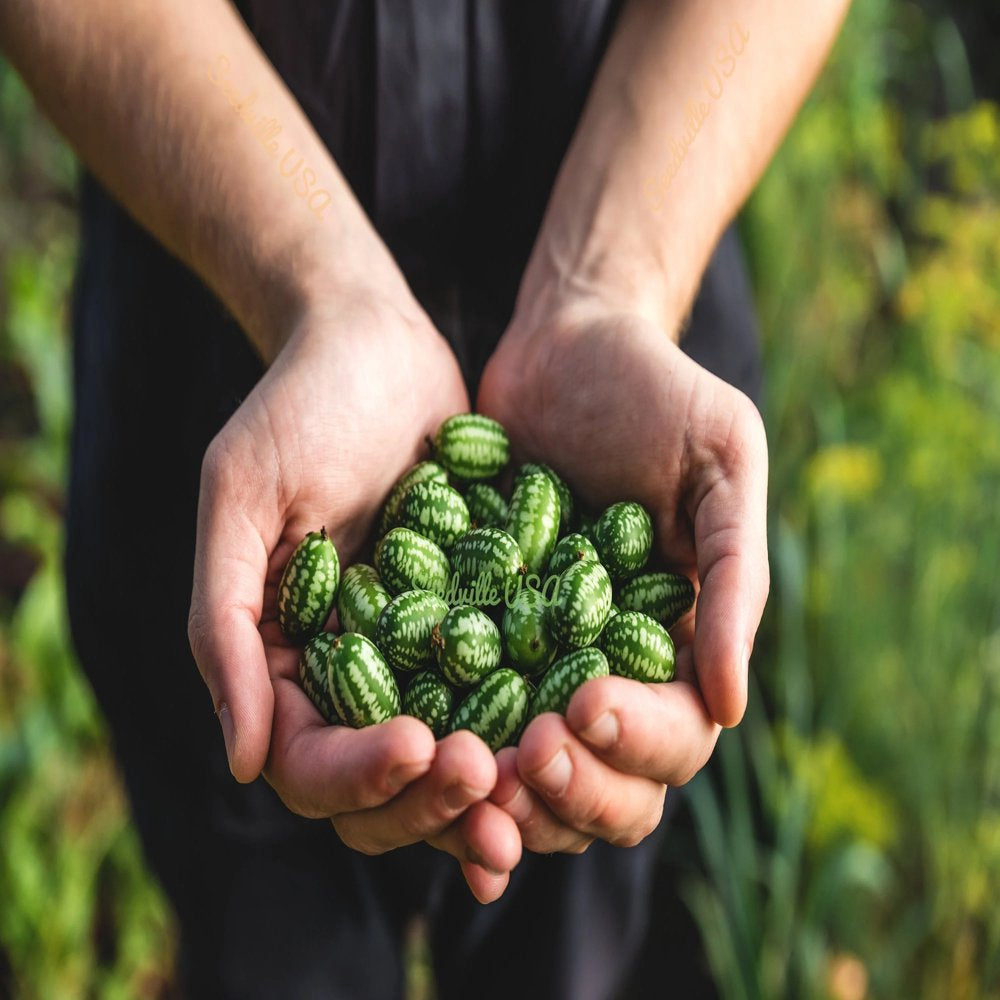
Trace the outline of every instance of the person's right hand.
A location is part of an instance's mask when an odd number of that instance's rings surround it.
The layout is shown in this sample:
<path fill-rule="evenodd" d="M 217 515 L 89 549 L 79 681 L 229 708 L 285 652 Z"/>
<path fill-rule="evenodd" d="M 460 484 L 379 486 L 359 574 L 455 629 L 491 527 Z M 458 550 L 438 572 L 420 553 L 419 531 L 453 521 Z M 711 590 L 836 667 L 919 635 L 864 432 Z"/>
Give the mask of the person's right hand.
<path fill-rule="evenodd" d="M 189 637 L 196 661 L 209 688 L 223 731 L 231 771 L 240 782 L 252 781 L 261 771 L 291 810 L 308 817 L 329 817 L 346 845 L 371 855 L 425 839 L 458 858 L 474 895 L 484 902 L 499 896 L 520 856 L 521 839 L 511 817 L 486 800 L 496 782 L 496 761 L 484 743 L 468 732 L 458 732 L 437 743 L 425 724 L 406 716 L 363 730 L 325 724 L 297 683 L 298 650 L 283 637 L 276 620 L 276 591 L 287 558 L 306 532 L 325 526 L 345 567 L 354 559 L 392 482 L 418 458 L 423 441 L 446 416 L 470 409 L 453 353 L 426 318 L 366 299 L 338 302 L 326 312 L 305 314 L 263 378 L 212 442 L 203 462 Z"/>

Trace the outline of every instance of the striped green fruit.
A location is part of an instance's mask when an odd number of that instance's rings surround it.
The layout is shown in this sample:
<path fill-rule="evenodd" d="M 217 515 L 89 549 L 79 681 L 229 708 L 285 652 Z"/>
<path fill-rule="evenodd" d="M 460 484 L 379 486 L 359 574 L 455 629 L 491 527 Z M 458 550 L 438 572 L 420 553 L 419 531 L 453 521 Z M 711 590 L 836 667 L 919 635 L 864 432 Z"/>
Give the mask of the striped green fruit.
<path fill-rule="evenodd" d="M 327 663 L 330 650 L 336 637 L 332 633 L 321 632 L 307 643 L 300 656 L 298 663 L 298 673 L 302 688 L 327 722 L 333 724 L 339 720 L 327 690 Z"/>
<path fill-rule="evenodd" d="M 377 536 L 381 537 L 398 524 L 398 513 L 403 500 L 409 489 L 418 483 L 432 481 L 447 484 L 447 471 L 437 463 L 432 461 L 423 461 L 413 466 L 396 482 L 383 505 L 377 529 Z"/>
<path fill-rule="evenodd" d="M 450 610 L 433 630 L 432 642 L 439 668 L 445 679 L 457 687 L 466 687 L 476 683 L 499 666 L 501 655 L 501 644 L 499 630 L 492 620 L 478 608 L 468 605 L 460 605 Z"/>
<path fill-rule="evenodd" d="M 558 492 L 551 478 L 542 472 L 521 476 L 513 492 L 505 529 L 517 542 L 529 573 L 540 574 L 547 564 L 557 541 L 560 527 L 560 504 Z"/>
<path fill-rule="evenodd" d="M 509 510 L 507 502 L 497 488 L 490 484 L 480 482 L 471 484 L 465 491 L 465 499 L 473 527 L 491 527 L 502 528 L 507 518 Z"/>
<path fill-rule="evenodd" d="M 593 531 L 596 521 L 594 515 L 586 511 L 581 510 L 578 517 L 577 524 L 577 532 L 592 540 L 593 540 Z"/>
<path fill-rule="evenodd" d="M 339 717 L 347 724 L 355 728 L 361 728 L 383 722 L 399 714 L 401 707 L 400 693 L 387 662 L 371 640 L 357 633 L 346 633 L 333 640 L 327 662 L 327 689 L 332 703 Z"/>
<path fill-rule="evenodd" d="M 451 571 L 448 560 L 441 548 L 429 539 L 406 527 L 395 527 L 376 545 L 374 556 L 375 567 L 390 594 L 397 595 L 402 592 L 416 589 L 429 590 L 440 595 L 446 591 Z"/>
<path fill-rule="evenodd" d="M 501 627 L 501 632 L 507 655 L 517 669 L 527 675 L 535 675 L 544 670 L 552 661 L 557 651 L 557 642 L 550 632 L 547 622 L 548 601 L 543 593 L 530 588 L 522 588 L 504 612 Z"/>
<path fill-rule="evenodd" d="M 570 648 L 578 648 L 591 645 L 599 635 L 606 622 L 612 601 L 612 585 L 607 571 L 600 562 L 582 561 L 574 564 L 560 576 L 558 589 L 548 611 L 547 622 L 552 633 L 559 643 Z"/>
<path fill-rule="evenodd" d="M 693 606 L 695 594 L 693 584 L 686 576 L 664 572 L 640 574 L 620 587 L 619 602 L 623 610 L 643 612 L 656 620 L 665 628 L 669 629 Z"/>
<path fill-rule="evenodd" d="M 505 430 L 499 423 L 485 416 L 470 413 L 456 415 L 444 421 L 439 428 L 434 439 L 435 455 L 439 463 L 461 480 L 472 481 L 494 478 L 509 462 L 509 442 Z"/>
<path fill-rule="evenodd" d="M 593 647 L 587 647 L 569 653 L 555 661 L 543 677 L 532 699 L 529 714 L 529 720 L 545 712 L 555 712 L 564 715 L 574 693 L 582 684 L 591 679 L 609 675 L 610 670 L 607 658 L 600 650 Z"/>
<path fill-rule="evenodd" d="M 632 575 L 644 566 L 650 554 L 653 538 L 652 522 L 646 510 L 639 504 L 633 501 L 622 501 L 607 508 L 600 516 L 594 526 L 593 539 L 601 560 L 614 580 L 621 579 Z"/>
<path fill-rule="evenodd" d="M 560 503 L 560 535 L 568 532 L 573 519 L 575 505 L 571 492 L 566 484 L 550 466 L 542 463 L 524 463 L 519 469 L 513 485 L 516 492 L 521 479 L 529 475 L 541 473 L 547 476 L 552 482 L 557 492 Z"/>
<path fill-rule="evenodd" d="M 323 527 L 319 532 L 309 532 L 294 550 L 286 565 L 279 585 L 277 603 L 279 625 L 286 636 L 293 641 L 304 642 L 321 632 L 330 614 L 337 594 L 340 570 L 337 552 Z"/>
<path fill-rule="evenodd" d="M 550 557 L 547 569 L 548 575 L 559 575 L 576 562 L 583 561 L 600 561 L 598 554 L 592 542 L 585 535 L 578 533 L 571 533 L 562 537 L 557 543 Z"/>
<path fill-rule="evenodd" d="M 373 639 L 378 617 L 392 598 L 373 566 L 357 562 L 346 569 L 341 580 L 337 602 L 338 618 L 342 631 L 359 633 Z"/>
<path fill-rule="evenodd" d="M 443 549 L 447 549 L 470 529 L 470 515 L 464 499 L 458 491 L 448 485 L 432 481 L 427 481 L 412 486 L 404 497 L 399 510 L 398 523 L 415 531 L 431 540 Z"/>
<path fill-rule="evenodd" d="M 425 723 L 437 738 L 444 736 L 448 729 L 454 695 L 452 689 L 438 672 L 433 670 L 424 670 L 413 676 L 403 697 L 403 713 L 414 717 Z"/>
<path fill-rule="evenodd" d="M 500 668 L 489 675 L 470 691 L 454 711 L 449 728 L 452 732 L 462 729 L 469 729 L 482 739 L 494 753 L 505 746 L 513 744 L 519 736 L 525 722 L 531 695 L 531 690 L 526 680 L 515 670 L 508 668 Z"/>
<path fill-rule="evenodd" d="M 517 543 L 505 530 L 494 528 L 477 528 L 470 531 L 455 543 L 450 552 L 452 568 L 465 595 L 466 602 L 484 606 L 494 606 L 504 599 L 505 594 L 517 585 L 519 577 L 525 572 L 523 556 Z"/>
<path fill-rule="evenodd" d="M 425 590 L 410 590 L 397 595 L 382 611 L 375 629 L 374 642 L 392 666 L 400 671 L 411 671 L 429 667 L 434 661 L 434 650 L 432 644 L 432 634 L 435 628 L 448 612 L 448 606 L 440 596 Z"/>
<path fill-rule="evenodd" d="M 608 660 L 612 673 L 644 682 L 662 682 L 672 680 L 674 675 L 675 655 L 674 645 L 665 628 L 648 615 L 633 611 L 624 611 L 607 622 L 602 638 L 601 646 Z"/>

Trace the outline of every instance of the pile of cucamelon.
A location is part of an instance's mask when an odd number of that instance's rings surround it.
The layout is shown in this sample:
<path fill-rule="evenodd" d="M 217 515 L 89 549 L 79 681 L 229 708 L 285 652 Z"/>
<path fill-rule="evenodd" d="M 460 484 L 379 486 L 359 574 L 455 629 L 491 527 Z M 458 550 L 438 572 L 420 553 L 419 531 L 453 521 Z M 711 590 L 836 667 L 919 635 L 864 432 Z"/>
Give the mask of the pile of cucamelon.
<path fill-rule="evenodd" d="M 674 678 L 674 646 L 667 631 L 693 604 L 694 588 L 685 576 L 648 569 L 654 532 L 648 512 L 634 500 L 615 503 L 594 518 L 580 510 L 567 486 L 550 467 L 529 462 L 517 469 L 509 502 L 496 484 L 509 464 L 509 441 L 501 424 L 478 414 L 459 414 L 443 422 L 432 443 L 434 458 L 414 465 L 394 486 L 381 510 L 372 565 L 357 562 L 341 573 L 337 552 L 325 529 L 307 534 L 290 557 L 278 590 L 278 621 L 287 638 L 305 645 L 298 664 L 302 687 L 327 721 L 361 728 L 404 713 L 420 719 L 439 737 L 464 727 L 479 735 L 494 751 L 516 742 L 526 723 L 543 712 L 565 712 L 574 690 L 591 678 L 615 674 L 646 682 L 664 682 Z M 322 631 L 335 605 L 341 634 Z"/>

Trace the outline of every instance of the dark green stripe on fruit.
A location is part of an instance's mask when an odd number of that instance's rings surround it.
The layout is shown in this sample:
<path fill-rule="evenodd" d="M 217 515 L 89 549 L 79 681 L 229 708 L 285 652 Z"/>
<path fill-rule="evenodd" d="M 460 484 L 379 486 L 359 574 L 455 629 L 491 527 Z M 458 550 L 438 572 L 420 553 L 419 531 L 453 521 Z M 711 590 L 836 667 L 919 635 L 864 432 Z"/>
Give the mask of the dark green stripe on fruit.
<path fill-rule="evenodd" d="M 470 484 L 465 491 L 465 499 L 473 527 L 491 527 L 502 528 L 508 516 L 509 508 L 506 500 L 496 487 L 488 483 L 479 482 Z"/>
<path fill-rule="evenodd" d="M 557 651 L 557 643 L 550 630 L 547 621 L 548 601 L 540 591 L 523 587 L 504 612 L 501 627 L 501 632 L 508 659 L 524 674 L 535 675 L 544 670 L 552 661 Z"/>
<path fill-rule="evenodd" d="M 664 572 L 640 574 L 624 584 L 619 591 L 619 604 L 623 610 L 643 612 L 656 620 L 668 630 L 693 606 L 695 595 L 693 584 L 686 576 Z"/>
<path fill-rule="evenodd" d="M 502 668 L 493 672 L 472 689 L 455 710 L 450 725 L 450 731 L 468 729 L 483 739 L 494 753 L 516 741 L 525 723 L 531 694 L 529 685 L 519 673 L 509 668 Z"/>
<path fill-rule="evenodd" d="M 505 529 L 517 542 L 529 573 L 540 574 L 546 566 L 557 541 L 560 525 L 560 503 L 558 493 L 552 479 L 544 473 L 534 473 L 520 477 L 513 493 Z"/>
<path fill-rule="evenodd" d="M 374 556 L 375 566 L 385 587 L 394 595 L 413 589 L 429 590 L 440 595 L 444 593 L 449 581 L 450 571 L 449 562 L 442 549 L 433 542 L 409 528 L 395 527 L 376 545 Z"/>
<path fill-rule="evenodd" d="M 421 482 L 434 481 L 447 484 L 447 471 L 437 463 L 432 461 L 423 461 L 413 466 L 396 482 L 384 503 L 377 528 L 377 535 L 381 537 L 398 524 L 397 520 L 399 509 L 406 494 L 410 488 Z"/>
<path fill-rule="evenodd" d="M 460 414 L 447 419 L 439 428 L 434 440 L 434 448 L 437 461 L 458 478 L 470 481 L 494 478 L 509 462 L 509 441 L 504 428 L 494 420 L 478 414 Z"/>
<path fill-rule="evenodd" d="M 613 673 L 643 682 L 658 682 L 671 681 L 674 675 L 675 652 L 673 643 L 665 628 L 648 615 L 633 611 L 624 611 L 608 621 L 601 639 L 601 647 L 607 658 Z"/>
<path fill-rule="evenodd" d="M 448 606 L 442 598 L 431 592 L 423 590 L 410 590 L 402 593 L 396 597 L 384 608 L 377 622 L 374 638 L 375 643 L 393 667 L 402 671 L 411 671 L 430 666 L 435 658 L 432 643 L 432 634 L 435 627 L 448 613 Z"/>
<path fill-rule="evenodd" d="M 314 705 L 320 712 L 328 723 L 334 723 L 339 720 L 327 690 L 327 660 L 335 637 L 332 633 L 322 632 L 307 643 L 300 656 L 298 663 L 298 670 L 301 686 Z"/>
<path fill-rule="evenodd" d="M 609 675 L 610 671 L 607 658 L 601 651 L 593 647 L 587 647 L 572 652 L 556 660 L 542 678 L 532 699 L 529 715 L 531 719 L 545 712 L 555 712 L 564 715 L 574 692 L 588 680 Z"/>
<path fill-rule="evenodd" d="M 477 594 L 476 603 L 486 605 L 494 605 L 503 600 L 506 591 L 513 591 L 524 571 L 524 560 L 517 543 L 505 530 L 493 528 L 478 528 L 470 531 L 455 543 L 450 552 L 452 569 L 457 576 L 459 586 L 466 592 L 474 590 Z"/>
<path fill-rule="evenodd" d="M 593 539 L 601 560 L 613 579 L 622 579 L 635 573 L 645 565 L 651 550 L 653 538 L 652 522 L 646 510 L 639 504 L 633 501 L 623 501 L 610 506 L 599 517 L 593 529 Z"/>
<path fill-rule="evenodd" d="M 414 717 L 425 723 L 437 738 L 444 736 L 448 730 L 454 695 L 448 683 L 435 670 L 425 670 L 414 675 L 407 688 L 403 700 L 403 713 Z"/>
<path fill-rule="evenodd" d="M 340 584 L 337 602 L 338 619 L 342 631 L 359 633 L 373 639 L 378 617 L 392 598 L 373 566 L 357 562 L 344 571 Z"/>
<path fill-rule="evenodd" d="M 406 493 L 399 510 L 398 521 L 401 526 L 407 527 L 430 539 L 443 549 L 450 548 L 453 543 L 470 529 L 470 515 L 464 499 L 453 487 L 437 482 L 429 481 L 416 484 Z"/>
<path fill-rule="evenodd" d="M 461 605 L 450 610 L 434 629 L 432 639 L 438 666 L 446 680 L 458 687 L 465 687 L 476 683 L 499 666 L 501 655 L 501 644 L 499 630 L 492 620 L 479 609 L 469 605 Z"/>
<path fill-rule="evenodd" d="M 547 569 L 548 575 L 556 575 L 560 574 L 576 562 L 585 561 L 599 561 L 599 556 L 592 542 L 587 537 L 580 533 L 570 533 L 559 540 L 552 552 Z"/>
<path fill-rule="evenodd" d="M 514 482 L 514 490 L 518 486 L 521 479 L 529 475 L 540 473 L 546 475 L 552 482 L 557 492 L 560 503 L 560 534 L 569 532 L 573 519 L 575 506 L 571 492 L 566 484 L 551 467 L 543 463 L 526 463 L 521 465 Z"/>
<path fill-rule="evenodd" d="M 321 631 L 333 607 L 339 582 L 339 559 L 334 545 L 323 528 L 316 532 L 311 532 L 298 544 L 287 563 L 279 585 L 277 603 L 279 625 L 286 636 L 294 641 L 304 642 Z"/>
<path fill-rule="evenodd" d="M 582 561 L 574 564 L 559 577 L 559 585 L 548 614 L 549 628 L 558 642 L 571 648 L 580 648 L 591 644 L 598 637 L 607 620 L 612 600 L 612 585 L 607 570 L 598 562 Z"/>
<path fill-rule="evenodd" d="M 401 707 L 399 690 L 387 662 L 371 640 L 357 633 L 347 633 L 333 640 L 328 658 L 327 689 L 336 712 L 345 723 L 355 728 L 378 724 L 399 714 Z"/>

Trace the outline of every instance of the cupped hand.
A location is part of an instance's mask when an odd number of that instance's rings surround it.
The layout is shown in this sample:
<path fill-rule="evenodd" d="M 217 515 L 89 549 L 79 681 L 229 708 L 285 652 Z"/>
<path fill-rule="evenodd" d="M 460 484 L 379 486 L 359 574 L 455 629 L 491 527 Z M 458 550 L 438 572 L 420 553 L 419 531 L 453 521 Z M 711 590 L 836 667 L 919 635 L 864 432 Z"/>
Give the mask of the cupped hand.
<path fill-rule="evenodd" d="M 594 510 L 621 499 L 636 499 L 652 513 L 658 551 L 671 569 L 689 574 L 699 588 L 696 610 L 671 630 L 678 647 L 676 680 L 650 686 L 615 676 L 589 681 L 574 695 L 565 718 L 543 714 L 526 729 L 517 750 L 498 755 L 499 778 L 491 798 L 517 822 L 526 848 L 543 852 L 583 850 L 594 837 L 621 845 L 635 844 L 657 827 L 667 786 L 684 784 L 709 760 L 721 726 L 736 725 L 745 711 L 748 661 L 769 587 L 766 536 L 767 449 L 759 413 L 746 397 L 693 362 L 658 327 L 639 317 L 583 303 L 540 322 L 513 321 L 488 365 L 479 390 L 478 408 L 506 425 L 519 456 L 548 462 Z"/>
<path fill-rule="evenodd" d="M 485 746 L 468 733 L 457 733 L 437 743 L 425 724 L 404 716 L 362 731 L 325 724 L 297 683 L 298 649 L 283 637 L 276 620 L 276 593 L 285 562 L 304 534 L 325 525 L 345 566 L 353 561 L 389 488 L 419 456 L 423 440 L 445 417 L 470 408 L 461 377 L 448 345 L 424 318 L 369 299 L 340 301 L 334 311 L 306 313 L 263 378 L 212 442 L 203 461 L 189 637 L 197 664 L 210 690 L 224 734 L 230 767 L 238 781 L 251 781 L 262 771 L 289 808 L 308 817 L 329 817 L 348 846 L 370 854 L 426 839 L 460 859 L 473 891 L 482 899 L 498 896 L 520 855 L 520 838 L 509 816 L 486 800 L 496 781 L 496 762 Z M 473 816 L 466 813 L 472 803 L 482 803 Z"/>

